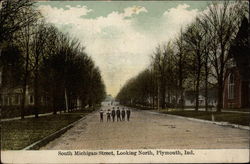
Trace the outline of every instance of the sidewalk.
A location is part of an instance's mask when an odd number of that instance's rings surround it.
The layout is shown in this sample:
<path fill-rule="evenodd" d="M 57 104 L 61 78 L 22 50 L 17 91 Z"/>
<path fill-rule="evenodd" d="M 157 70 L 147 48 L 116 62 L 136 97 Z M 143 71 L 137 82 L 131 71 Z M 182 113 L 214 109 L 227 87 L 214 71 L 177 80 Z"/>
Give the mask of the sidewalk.
<path fill-rule="evenodd" d="M 20 115 L 19 117 L 8 118 L 2 119 L 0 121 L 3 122 L 7 121 L 20 120 L 21 119 Z M 48 113 L 39 114 L 39 118 L 40 117 L 51 115 L 54 113 L 52 112 Z M 34 118 L 35 117 L 34 113 L 33 115 L 29 115 L 24 117 L 25 118 Z M 59 111 L 58 110 L 57 114 L 61 113 Z"/>
<path fill-rule="evenodd" d="M 249 114 L 250 114 L 250 112 L 242 111 L 227 110 L 223 110 L 222 108 L 221 112 L 235 113 Z M 184 110 L 189 111 L 193 111 L 196 109 L 192 108 L 186 108 Z M 205 108 L 199 108 L 199 111 L 205 111 Z M 216 109 L 212 109 L 213 112 L 216 112 Z M 211 111 L 210 109 L 209 111 Z"/>
<path fill-rule="evenodd" d="M 250 114 L 250 112 L 238 111 L 224 110 L 222 110 L 222 112 L 235 113 L 249 114 Z"/>

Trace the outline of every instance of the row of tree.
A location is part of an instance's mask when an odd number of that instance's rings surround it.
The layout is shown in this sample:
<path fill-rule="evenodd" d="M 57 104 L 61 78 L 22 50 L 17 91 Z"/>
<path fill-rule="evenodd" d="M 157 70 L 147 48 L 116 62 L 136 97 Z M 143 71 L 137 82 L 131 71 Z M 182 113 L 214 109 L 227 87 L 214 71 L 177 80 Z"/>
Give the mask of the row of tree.
<path fill-rule="evenodd" d="M 28 88 L 33 88 L 34 96 L 34 105 L 33 109 L 36 117 L 38 117 L 38 113 L 42 106 L 41 101 L 42 98 L 48 101 L 55 114 L 60 109 L 70 110 L 72 102 L 78 99 L 82 100 L 82 106 L 98 104 L 105 96 L 105 88 L 100 71 L 95 65 L 92 59 L 84 52 L 84 48 L 78 40 L 70 38 L 68 35 L 61 32 L 53 25 L 46 23 L 43 17 L 35 7 L 35 2 L 28 0 L 5 0 L 1 1 L 0 12 L 0 40 L 2 79 L 1 90 L 7 89 L 9 91 L 13 88 L 22 86 L 21 113 L 21 117 L 24 118 L 25 112 L 26 93 Z"/>
<path fill-rule="evenodd" d="M 181 29 L 177 37 L 166 44 L 158 46 L 153 53 L 152 58 L 151 65 L 137 76 L 129 80 L 122 88 L 116 97 L 123 103 L 127 103 L 157 106 L 163 108 L 168 107 L 172 104 L 178 105 L 180 108 L 184 108 L 184 92 L 188 90 L 194 91 L 195 95 L 195 109 L 198 110 L 199 106 L 199 97 L 201 88 L 205 91 L 205 103 L 206 111 L 208 108 L 208 92 L 209 88 L 217 88 L 217 111 L 221 111 L 222 107 L 224 84 L 226 77 L 226 64 L 230 58 L 230 49 L 233 44 L 241 26 L 243 26 L 243 22 L 248 25 L 248 17 L 249 13 L 248 2 L 244 1 L 239 1 L 233 2 L 229 1 L 225 1 L 220 3 L 214 2 L 203 13 L 196 17 L 194 21 Z M 247 46 L 248 42 L 244 42 L 243 46 Z"/>

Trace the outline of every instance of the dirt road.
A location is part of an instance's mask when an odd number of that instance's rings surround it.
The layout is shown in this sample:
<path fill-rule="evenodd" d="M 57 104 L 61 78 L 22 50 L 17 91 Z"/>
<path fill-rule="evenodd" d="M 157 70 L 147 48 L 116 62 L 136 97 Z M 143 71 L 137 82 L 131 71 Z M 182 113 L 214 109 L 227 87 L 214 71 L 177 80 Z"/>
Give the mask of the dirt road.
<path fill-rule="evenodd" d="M 183 148 L 189 149 L 194 148 L 249 148 L 249 131 L 229 127 L 225 127 L 217 125 L 182 119 L 162 114 L 159 114 L 152 112 L 132 110 L 130 121 L 120 122 L 106 122 L 106 116 L 103 123 L 99 121 L 99 113 L 97 112 L 92 113 L 83 120 L 78 123 L 59 138 L 49 143 L 40 149 L 56 150 L 69 149 L 141 149 L 145 148 L 149 149 L 160 148 L 168 149 Z M 104 111 L 109 107 L 103 107 Z"/>

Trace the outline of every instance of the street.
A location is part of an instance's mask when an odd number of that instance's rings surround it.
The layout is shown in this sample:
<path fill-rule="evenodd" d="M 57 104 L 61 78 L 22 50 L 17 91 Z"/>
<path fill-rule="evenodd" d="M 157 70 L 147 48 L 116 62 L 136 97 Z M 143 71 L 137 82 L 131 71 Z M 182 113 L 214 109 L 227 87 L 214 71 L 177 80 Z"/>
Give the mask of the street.
<path fill-rule="evenodd" d="M 104 122 L 99 122 L 99 111 L 90 114 L 83 120 L 79 122 L 72 128 L 60 137 L 49 143 L 45 146 L 41 148 L 42 150 L 87 149 L 154 149 L 158 148 L 165 149 L 190 149 L 194 148 L 199 149 L 219 148 L 228 149 L 249 148 L 249 131 L 245 130 L 212 124 L 188 120 L 154 112 L 135 110 L 131 110 L 131 120 L 122 122 L 106 122 L 106 115 L 104 115 Z M 106 106 L 101 109 L 107 110 L 111 106 Z"/>

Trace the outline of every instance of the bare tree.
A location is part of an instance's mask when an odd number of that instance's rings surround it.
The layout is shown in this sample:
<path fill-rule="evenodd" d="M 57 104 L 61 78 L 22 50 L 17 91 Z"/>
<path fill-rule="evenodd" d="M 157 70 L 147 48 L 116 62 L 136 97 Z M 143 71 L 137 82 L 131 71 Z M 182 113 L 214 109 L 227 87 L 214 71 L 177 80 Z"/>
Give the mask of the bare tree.
<path fill-rule="evenodd" d="M 3 42 L 3 41 L 7 41 L 11 39 L 12 38 L 14 33 L 23 28 L 29 24 L 34 20 L 30 19 L 20 19 L 22 16 L 23 11 L 26 10 L 32 6 L 34 2 L 32 2 L 29 0 L 1 0 L 0 7 L 0 44 L 4 43 Z"/>
<path fill-rule="evenodd" d="M 154 54 L 153 59 L 154 67 L 156 71 L 158 94 L 158 109 L 160 104 L 161 104 L 161 108 L 163 108 L 165 107 L 165 103 L 166 87 L 166 79 L 165 75 L 167 62 L 166 55 L 163 55 L 163 51 L 159 44 L 159 46 L 156 48 L 156 52 Z"/>
<path fill-rule="evenodd" d="M 50 34 L 49 29 L 43 21 L 44 20 L 37 22 L 35 26 L 36 26 L 34 30 L 34 34 L 32 39 L 31 48 L 32 53 L 31 58 L 33 60 L 32 65 L 33 74 L 34 78 L 33 82 L 34 86 L 34 104 L 35 118 L 38 118 L 38 116 L 40 105 L 40 99 L 41 99 L 39 91 L 39 84 L 40 76 L 39 71 L 43 57 L 44 59 L 46 54 L 45 47 L 49 44 L 51 44 L 48 39 Z"/>
<path fill-rule="evenodd" d="M 190 25 L 184 35 L 185 41 L 187 42 L 189 49 L 193 55 L 194 64 L 195 72 L 195 101 L 196 105 L 195 106 L 195 110 L 198 111 L 199 107 L 199 101 L 200 89 L 201 77 L 201 73 L 203 66 L 203 48 L 204 42 L 203 44 L 205 34 L 201 29 L 200 23 L 199 25 L 197 21 L 196 21 Z"/>
<path fill-rule="evenodd" d="M 178 78 L 178 90 L 180 90 L 180 103 L 181 109 L 184 109 L 184 81 L 187 76 L 186 71 L 186 66 L 188 61 L 187 61 L 186 44 L 184 38 L 184 34 L 183 29 L 181 29 L 179 35 L 175 41 L 174 43 L 175 45 L 176 53 L 175 51 L 175 56 L 174 60 L 175 60 L 177 66 Z"/>
<path fill-rule="evenodd" d="M 20 17 L 17 19 L 20 19 L 21 22 L 26 22 L 26 25 L 22 28 L 15 34 L 17 37 L 17 41 L 20 46 L 22 49 L 24 55 L 25 63 L 25 71 L 23 77 L 23 90 L 22 94 L 21 111 L 21 117 L 23 120 L 25 112 L 24 111 L 26 99 L 26 94 L 28 83 L 28 79 L 30 75 L 31 67 L 31 63 L 32 63 L 30 54 L 31 52 L 31 48 L 32 36 L 34 31 L 35 24 L 38 18 L 39 13 L 35 10 L 32 8 L 25 8 L 21 11 L 20 12 Z"/>
<path fill-rule="evenodd" d="M 166 97 L 167 87 L 168 89 L 168 100 L 170 97 L 170 89 L 171 87 L 169 82 L 171 78 L 172 65 L 171 64 L 171 57 L 173 53 L 173 48 L 171 42 L 168 42 L 168 44 L 163 46 L 164 47 L 159 46 L 157 47 L 155 52 L 152 58 L 154 60 L 152 61 L 154 66 L 157 79 L 158 83 L 158 100 L 160 100 L 161 101 L 157 104 L 160 104 L 162 109 L 166 107 Z"/>
<path fill-rule="evenodd" d="M 223 98 L 224 82 L 226 77 L 225 72 L 226 74 L 226 64 L 229 58 L 229 50 L 233 40 L 237 33 L 241 22 L 247 11 L 248 13 L 248 3 L 239 1 L 233 2 L 226 1 L 221 4 L 219 3 L 213 2 L 213 4 L 209 6 L 209 11 L 203 14 L 203 21 L 208 23 L 208 28 L 211 32 L 213 40 L 211 53 L 210 55 L 211 63 L 213 67 L 214 71 L 214 77 L 216 78 L 218 86 L 218 94 L 217 107 L 217 111 L 221 111 L 222 107 Z"/>

